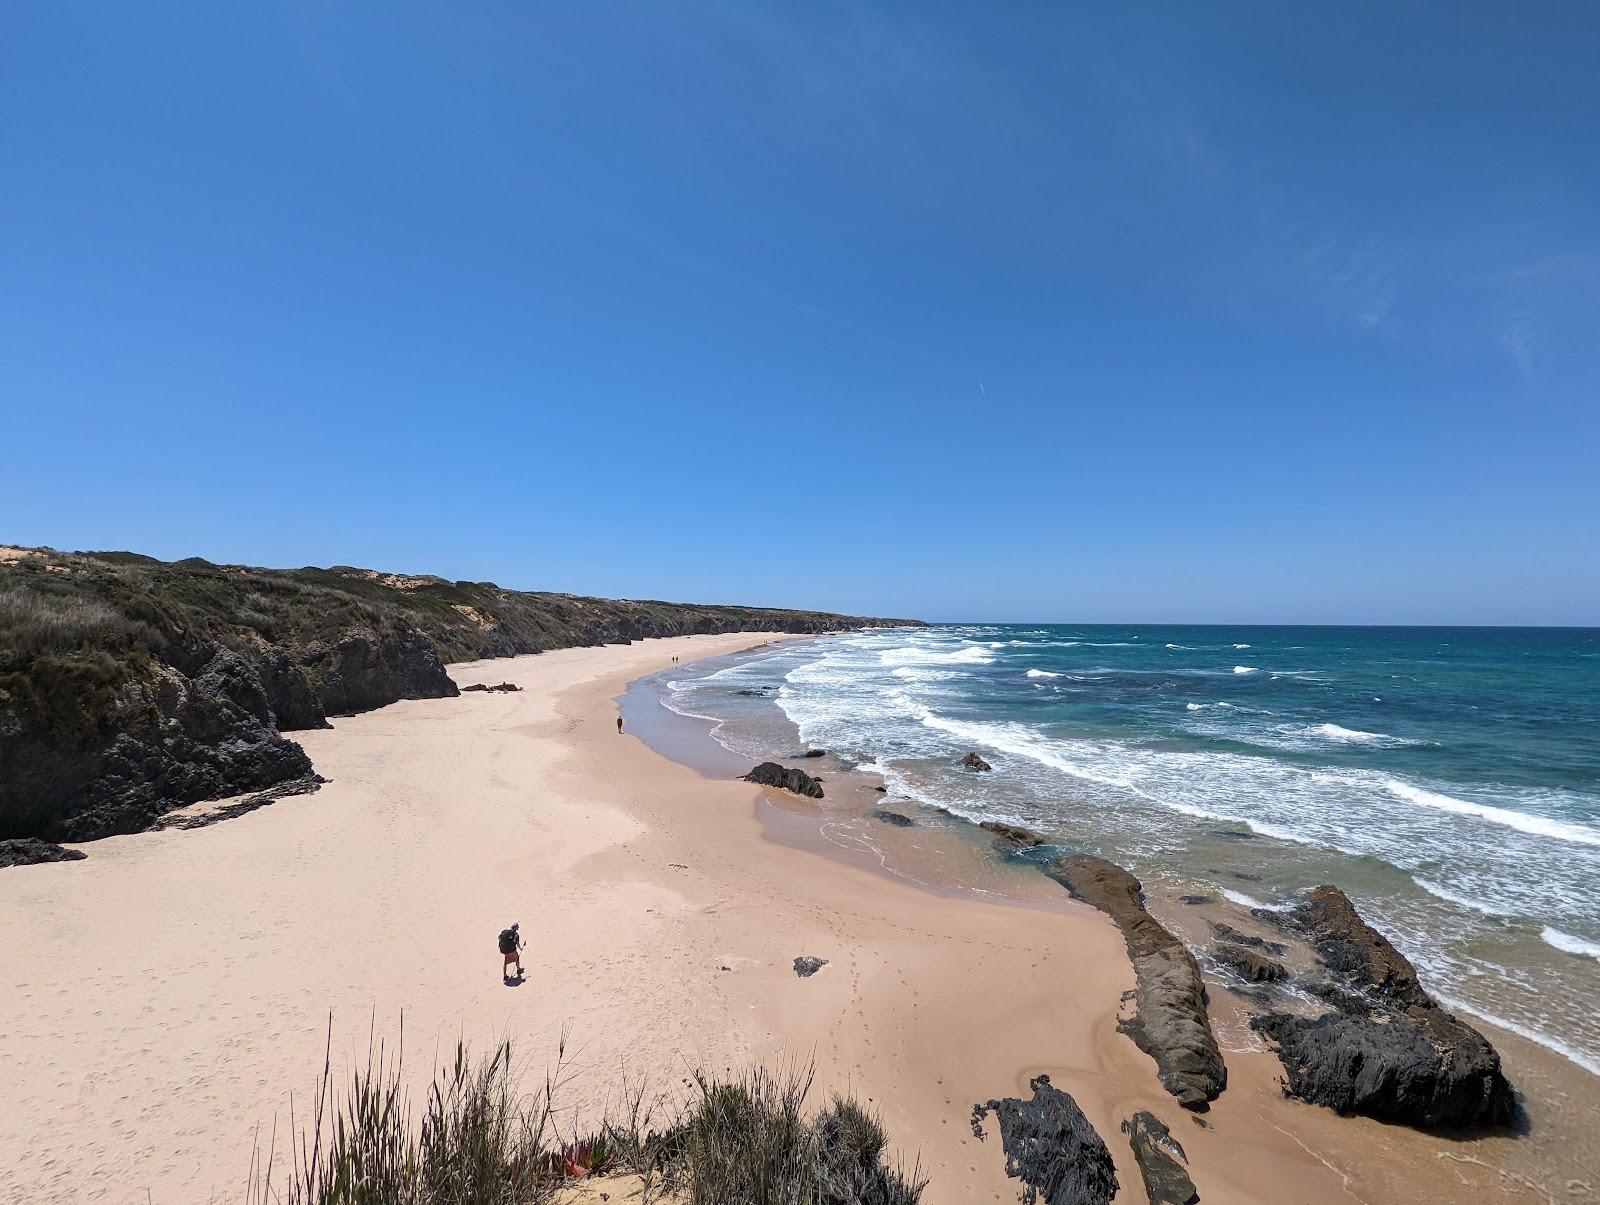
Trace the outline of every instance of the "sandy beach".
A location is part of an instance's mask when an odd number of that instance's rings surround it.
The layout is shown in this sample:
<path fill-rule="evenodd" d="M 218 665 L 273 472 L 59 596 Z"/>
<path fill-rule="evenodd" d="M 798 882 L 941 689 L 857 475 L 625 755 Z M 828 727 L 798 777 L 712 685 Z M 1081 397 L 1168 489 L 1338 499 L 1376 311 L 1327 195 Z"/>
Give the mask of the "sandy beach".
<path fill-rule="evenodd" d="M 880 1111 L 898 1154 L 930 1175 L 929 1203 L 1015 1200 L 997 1137 L 981 1143 L 968 1125 L 974 1102 L 1021 1093 L 1039 1072 L 1073 1095 L 1114 1153 L 1125 1202 L 1144 1199 L 1120 1123 L 1137 1108 L 1156 1112 L 1185 1146 L 1202 1200 L 1267 1205 L 1427 1200 L 1544 1201 L 1548 1195 L 1498 1169 L 1507 1139 L 1451 1142 L 1285 1100 L 1269 1054 L 1229 1051 L 1230 1087 L 1202 1119 L 1181 1111 L 1156 1081 L 1154 1064 L 1115 1028 L 1120 1000 L 1134 978 L 1112 923 L 1053 889 L 1021 903 L 929 891 L 861 865 L 764 836 L 759 788 L 709 780 L 616 730 L 617 698 L 635 678 L 681 659 L 727 654 L 770 639 L 748 634 L 645 641 L 449 667 L 458 684 L 512 681 L 521 691 L 399 703 L 296 736 L 329 785 L 207 828 L 112 838 L 87 846 L 87 860 L 0 871 L 0 1067 L 0 1201 L 148 1201 L 157 1204 L 242 1200 L 253 1149 L 287 1128 L 289 1098 L 309 1100 L 321 1069 L 330 1015 L 335 1068 L 364 1063 L 369 1035 L 404 1043 L 408 1067 L 420 1078 L 459 1035 L 480 1046 L 509 1036 L 532 1090 L 568 1035 L 567 1103 L 595 1117 L 626 1079 L 670 1091 L 693 1069 L 815 1060 L 820 1094 L 848 1087 Z M 525 983 L 503 985 L 494 935 L 515 920 L 527 938 Z M 809 979 L 791 969 L 801 954 L 829 960 Z"/>

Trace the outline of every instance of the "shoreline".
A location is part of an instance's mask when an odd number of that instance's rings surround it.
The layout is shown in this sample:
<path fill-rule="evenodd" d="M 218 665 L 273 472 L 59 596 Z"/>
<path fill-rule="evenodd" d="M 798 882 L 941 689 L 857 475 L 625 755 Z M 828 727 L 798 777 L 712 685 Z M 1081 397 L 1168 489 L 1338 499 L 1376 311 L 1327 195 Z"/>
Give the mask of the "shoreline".
<path fill-rule="evenodd" d="M 617 701 L 625 714 L 646 718 L 653 709 L 673 718 L 665 723 L 653 722 L 648 730 L 663 732 L 663 740 L 647 741 L 656 752 L 711 778 L 749 768 L 747 763 L 725 746 L 715 734 L 726 722 L 674 711 L 665 704 L 665 671 L 634 681 Z M 1527 1044 L 1596 1078 L 1595 1091 L 1600 1101 L 1600 1066 L 1553 1036 L 1519 1026 L 1515 1022 L 1477 1010 L 1474 1005 L 1444 995 L 1434 994 L 1451 1009 L 1494 1031 L 1495 1039 Z M 1041 895 L 1021 888 L 1036 877 L 1033 866 L 1019 875 L 1009 875 L 999 893 L 970 888 L 956 881 L 923 878 L 892 867 L 877 850 L 856 860 L 859 865 L 874 866 L 893 877 L 940 894 L 982 894 L 1005 900 L 1008 890 L 1022 896 L 1011 901 L 1032 907 L 1058 889 L 1053 884 Z M 815 810 L 784 792 L 764 792 L 762 804 L 773 828 L 768 838 L 823 852 L 849 853 L 849 847 L 834 841 L 807 841 L 804 826 L 794 820 Z M 1232 908 L 1200 916 L 1235 923 L 1248 919 L 1252 907 L 1276 907 L 1238 890 L 1213 883 L 1209 886 Z M 889 797 L 863 794 L 861 783 L 885 784 L 885 776 L 865 767 L 844 770 L 858 814 Z M 1162 912 L 1170 927 L 1181 928 L 1183 912 L 1174 907 L 1182 889 L 1170 883 L 1146 884 L 1146 890 L 1167 906 Z M 944 813 L 957 822 L 949 827 L 985 846 L 988 838 L 977 835 L 978 821 L 954 812 Z M 928 813 L 934 809 L 916 799 L 892 799 L 897 807 Z M 769 750 L 767 755 L 779 760 L 795 760 L 799 743 L 796 729 L 796 751 Z M 791 637 L 786 643 L 813 642 L 828 639 L 833 634 Z M 837 777 L 836 761 L 831 755 L 824 762 Z M 729 662 L 757 650 L 727 655 Z M 1251 828 L 1250 820 L 1237 822 Z"/>
<path fill-rule="evenodd" d="M 1133 974 L 1110 921 L 1063 897 L 1047 909 L 931 893 L 882 873 L 769 839 L 756 786 L 707 778 L 615 730 L 616 696 L 678 656 L 719 656 L 770 636 L 670 638 L 450 666 L 458 684 L 512 680 L 522 691 L 400 703 L 299 736 L 328 786 L 207 828 L 104 839 L 88 860 L 0 872 L 0 945 L 15 952 L 16 989 L 0 1002 L 0 1058 L 13 1072 L 13 1090 L 0 1105 L 0 1149 L 26 1153 L 0 1163 L 0 1195 L 32 1200 L 237 1200 L 252 1149 L 318 1073 L 331 1009 L 336 1072 L 357 1062 L 370 1018 L 378 1037 L 393 1036 L 403 1013 L 410 1071 L 422 1073 L 434 1044 L 511 1037 L 533 1076 L 569 1028 L 581 1066 L 571 1106 L 592 1117 L 624 1068 L 670 1090 L 691 1068 L 815 1060 L 818 1095 L 847 1086 L 881 1112 L 894 1149 L 932 1176 L 928 1203 L 1016 1199 L 996 1140 L 978 1143 L 967 1126 L 974 1103 L 1020 1093 L 1040 1071 L 1073 1095 L 1115 1155 L 1126 1201 L 1139 1199 L 1138 1178 L 1118 1123 L 1137 1107 L 1155 1111 L 1183 1141 L 1203 1200 L 1278 1203 L 1290 1189 L 1304 1202 L 1448 1199 L 1472 1186 L 1487 1200 L 1544 1200 L 1499 1173 L 1496 1147 L 1455 1144 L 1283 1099 L 1271 1056 L 1227 1053 L 1232 1083 L 1199 1125 L 1156 1082 L 1153 1063 L 1116 1029 L 1118 1003 Z M 500 984 L 493 933 L 516 918 L 529 936 L 528 983 L 513 991 Z M 816 976 L 800 979 L 789 963 L 802 954 L 830 960 Z M 69 951 L 93 952 L 95 967 L 73 966 Z"/>
<path fill-rule="evenodd" d="M 946 847 L 914 863 L 921 874 L 894 863 L 885 846 L 906 833 L 865 820 L 887 798 L 897 809 L 926 816 L 941 811 L 921 802 L 874 793 L 862 783 L 886 784 L 885 776 L 865 767 L 843 770 L 830 753 L 818 762 L 799 759 L 801 742 L 796 728 L 795 750 L 769 748 L 764 756 L 806 768 L 828 768 L 830 812 L 839 808 L 837 783 L 846 778 L 845 813 L 853 811 L 876 841 L 867 849 L 827 837 L 827 830 L 838 825 L 811 800 L 763 787 L 757 805 L 764 838 L 784 846 L 850 864 L 901 884 L 946 898 L 982 899 L 985 903 L 1029 909 L 1086 908 L 1041 874 L 1041 863 L 989 857 L 990 886 L 978 887 L 955 875 L 950 856 L 957 849 L 970 856 L 958 867 L 971 873 L 973 849 L 989 854 L 989 838 L 973 819 L 946 811 L 950 840 Z M 1567 1170 L 1586 1176 L 1600 1175 L 1600 1153 L 1553 1172 L 1561 1157 L 1551 1158 L 1549 1151 L 1568 1153 L 1588 1145 L 1585 1117 L 1600 1118 L 1600 1087 L 1592 1078 L 1600 1073 L 1551 1039 L 1447 996 L 1437 996 L 1446 1008 L 1470 1018 L 1499 1048 L 1534 1135 L 1482 1134 L 1468 1140 L 1497 1145 L 1500 1154 L 1546 1179 L 1561 1179 Z M 666 705 L 665 671 L 634 681 L 617 701 L 624 713 L 639 717 L 653 707 L 673 720 L 649 731 L 669 733 L 664 740 L 645 739 L 656 752 L 713 780 L 749 766 L 717 738 L 726 721 L 675 711 Z M 1165 881 L 1145 886 L 1153 912 L 1195 952 L 1208 944 L 1203 932 L 1218 921 L 1251 929 L 1251 905 L 1261 903 L 1225 887 L 1214 888 L 1221 897 L 1198 909 L 1180 905 L 1181 887 Z M 1250 1029 L 1244 992 L 1203 957 L 1200 964 L 1210 992 L 1213 1026 L 1228 1058 L 1244 1055 L 1264 1059 L 1275 1076 L 1283 1073 L 1274 1053 Z M 1531 1191 L 1544 1191 L 1512 1166 L 1499 1169 Z M 1423 1145 L 1433 1136 L 1393 1125 L 1382 1128 L 1414 1134 Z M 1589 1101 L 1575 1117 L 1566 1113 L 1568 1104 Z M 1573 1177 L 1566 1187 L 1571 1191 L 1588 1184 Z M 1437 1159 L 1459 1158 L 1440 1149 L 1433 1152 Z M 731 663 L 749 653 L 722 658 Z M 829 637 L 796 637 L 809 642 Z"/>

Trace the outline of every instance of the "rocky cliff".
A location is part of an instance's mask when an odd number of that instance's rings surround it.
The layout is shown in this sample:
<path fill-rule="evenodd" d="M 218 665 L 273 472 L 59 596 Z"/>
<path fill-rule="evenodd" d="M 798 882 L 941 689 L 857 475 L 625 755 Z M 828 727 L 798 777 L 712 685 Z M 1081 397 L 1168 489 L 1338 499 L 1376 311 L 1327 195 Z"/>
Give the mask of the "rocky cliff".
<path fill-rule="evenodd" d="M 805 611 L 596 599 L 344 567 L 273 570 L 189 560 L 167 563 L 130 553 L 80 553 L 8 549 L 0 561 L 0 837 L 78 841 L 145 828 L 171 807 L 271 786 L 311 773 L 306 755 L 284 732 L 327 725 L 327 717 L 369 710 L 402 699 L 452 696 L 457 692 L 444 667 L 449 662 L 674 635 L 767 630 L 812 633 L 907 622 Z"/>

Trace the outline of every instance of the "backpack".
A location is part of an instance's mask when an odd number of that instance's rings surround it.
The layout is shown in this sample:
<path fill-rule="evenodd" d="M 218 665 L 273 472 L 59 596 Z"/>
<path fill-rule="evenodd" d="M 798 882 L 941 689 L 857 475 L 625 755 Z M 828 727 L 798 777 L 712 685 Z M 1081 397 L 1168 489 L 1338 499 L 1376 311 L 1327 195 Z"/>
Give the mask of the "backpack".
<path fill-rule="evenodd" d="M 516 954 L 518 947 L 518 935 L 513 929 L 505 929 L 499 935 L 499 950 L 503 955 Z"/>

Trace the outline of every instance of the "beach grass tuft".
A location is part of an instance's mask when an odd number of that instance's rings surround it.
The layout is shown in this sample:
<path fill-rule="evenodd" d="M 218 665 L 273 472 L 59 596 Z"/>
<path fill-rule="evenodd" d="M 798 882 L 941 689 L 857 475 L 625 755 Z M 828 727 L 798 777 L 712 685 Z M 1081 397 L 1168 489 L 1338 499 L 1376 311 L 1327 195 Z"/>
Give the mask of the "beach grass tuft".
<path fill-rule="evenodd" d="M 291 1106 L 290 1166 L 285 1172 L 258 1148 L 249 1179 L 247 1205 L 545 1205 L 575 1183 L 624 1172 L 639 1178 L 644 1200 L 676 1205 L 917 1205 L 927 1182 L 914 1167 L 910 1172 L 885 1163 L 886 1136 L 879 1121 L 854 1099 L 836 1096 L 815 1114 L 808 1107 L 814 1072 L 809 1066 L 773 1072 L 759 1066 L 731 1076 L 692 1075 L 687 1099 L 668 1108 L 638 1087 L 623 1088 L 621 1108 L 590 1132 L 576 1133 L 558 1118 L 558 1101 L 568 1068 L 565 1037 L 541 1090 L 529 1097 L 519 1093 L 509 1041 L 477 1056 L 462 1041 L 436 1069 L 420 1108 L 414 1108 L 406 1087 L 401 1057 L 370 1041 L 366 1062 L 339 1091 L 332 1070 L 331 1038 L 310 1119 L 300 1125 Z"/>

